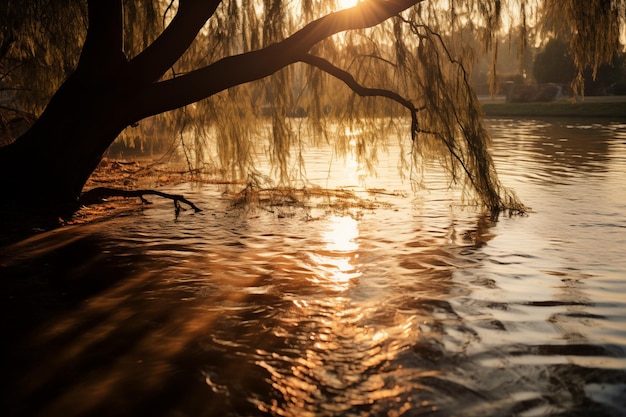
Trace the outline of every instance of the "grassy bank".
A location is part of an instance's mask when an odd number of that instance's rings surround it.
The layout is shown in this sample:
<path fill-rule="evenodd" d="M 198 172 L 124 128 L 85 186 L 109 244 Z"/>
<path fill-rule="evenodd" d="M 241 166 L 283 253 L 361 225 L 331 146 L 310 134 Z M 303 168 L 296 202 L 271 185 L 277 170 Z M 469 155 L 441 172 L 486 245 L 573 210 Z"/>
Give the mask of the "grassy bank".
<path fill-rule="evenodd" d="M 546 103 L 517 103 L 495 102 L 487 102 L 483 103 L 483 109 L 487 117 L 602 117 L 626 120 L 626 98 L 622 101 L 615 100 L 604 102 L 591 100 L 580 103 L 574 103 L 567 101 L 558 101 Z"/>

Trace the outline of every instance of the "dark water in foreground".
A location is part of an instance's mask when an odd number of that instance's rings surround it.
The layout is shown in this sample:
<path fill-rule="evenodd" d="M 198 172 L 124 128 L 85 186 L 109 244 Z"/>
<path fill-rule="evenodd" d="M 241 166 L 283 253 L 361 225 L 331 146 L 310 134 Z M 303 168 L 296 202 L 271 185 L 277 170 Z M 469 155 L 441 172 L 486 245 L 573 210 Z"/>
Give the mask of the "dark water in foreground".
<path fill-rule="evenodd" d="M 66 228 L 1 249 L 4 348 L 1 415 L 37 416 L 496 416 L 626 416 L 626 124 L 492 120 L 496 159 L 502 177 L 534 211 L 530 216 L 493 219 L 471 208 L 451 204 L 455 197 L 435 175 L 430 191 L 414 196 L 362 195 L 377 204 L 377 209 L 353 208 L 343 215 L 291 209 L 245 211 L 232 208 L 216 186 L 183 186 L 175 188 L 206 209 L 199 215 L 184 213 L 175 221 L 171 203 L 156 200 L 150 209 L 104 223 Z M 405 191 L 410 187 L 396 180 L 395 161 L 370 186 Z M 333 181 L 351 187 L 356 167 L 335 162 Z M 320 153 L 309 172 L 321 182 L 328 171 L 328 155 Z"/>

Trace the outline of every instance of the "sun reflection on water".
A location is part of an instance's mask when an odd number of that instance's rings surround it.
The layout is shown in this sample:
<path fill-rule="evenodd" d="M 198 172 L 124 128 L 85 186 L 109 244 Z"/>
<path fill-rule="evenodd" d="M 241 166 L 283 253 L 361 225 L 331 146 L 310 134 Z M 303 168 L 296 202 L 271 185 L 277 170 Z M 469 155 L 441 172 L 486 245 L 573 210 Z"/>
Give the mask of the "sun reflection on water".
<path fill-rule="evenodd" d="M 283 416 L 351 415 L 349 411 L 357 407 L 372 408 L 373 414 L 394 407 L 407 410 L 421 406 L 412 401 L 411 394 L 417 387 L 416 378 L 436 375 L 432 372 L 417 372 L 388 366 L 410 348 L 411 344 L 417 337 L 419 326 L 414 316 L 397 315 L 387 318 L 386 324 L 367 321 L 366 317 L 377 316 L 381 305 L 356 303 L 353 299 L 341 296 L 332 296 L 324 299 L 294 300 L 293 315 L 299 317 L 308 317 L 307 324 L 292 327 L 290 332 L 284 334 L 289 346 L 299 346 L 302 356 L 295 356 L 261 350 L 256 351 L 258 358 L 256 365 L 268 372 L 268 379 L 276 395 L 270 403 L 255 399 L 251 400 L 261 411 Z"/>
<path fill-rule="evenodd" d="M 363 303 L 358 292 L 367 284 L 360 281 L 367 268 L 361 259 L 362 243 L 365 225 L 358 219 L 348 215 L 332 215 L 321 221 L 307 251 L 300 252 L 306 264 L 308 290 L 287 296 L 293 306 L 281 318 L 281 324 L 276 327 L 275 336 L 282 339 L 281 346 L 289 346 L 287 350 L 257 349 L 255 365 L 267 373 L 267 381 L 272 387 L 271 399 L 253 398 L 249 399 L 261 412 L 284 416 L 346 415 L 356 408 L 371 409 L 373 414 L 394 408 L 402 413 L 412 409 L 430 406 L 428 402 L 419 403 L 414 400 L 415 395 L 421 388 L 420 378 L 435 378 L 438 372 L 429 369 L 419 370 L 390 365 L 398 362 L 404 353 L 410 352 L 421 332 L 422 321 L 414 314 L 387 314 L 385 304 L 371 300 Z"/>
<path fill-rule="evenodd" d="M 335 291 L 347 291 L 352 281 L 360 277 L 362 273 L 359 269 L 358 258 L 359 242 L 358 244 L 359 232 L 358 221 L 349 216 L 331 216 L 328 220 L 328 226 L 322 233 L 323 248 L 316 252 L 309 253 L 309 257 L 314 266 L 316 274 L 312 280 L 320 285 L 324 285 Z"/>
<path fill-rule="evenodd" d="M 323 232 L 323 240 L 326 244 L 325 249 L 329 251 L 346 252 L 356 251 L 359 247 L 357 240 L 359 236 L 358 222 L 350 216 L 331 216 L 329 219 L 329 224 L 327 230 Z"/>

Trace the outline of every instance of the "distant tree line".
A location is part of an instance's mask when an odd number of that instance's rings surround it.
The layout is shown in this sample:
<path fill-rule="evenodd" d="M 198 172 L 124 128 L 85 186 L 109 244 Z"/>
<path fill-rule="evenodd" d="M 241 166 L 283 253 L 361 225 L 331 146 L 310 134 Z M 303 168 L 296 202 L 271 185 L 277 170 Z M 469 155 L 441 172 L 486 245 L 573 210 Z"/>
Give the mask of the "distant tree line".
<path fill-rule="evenodd" d="M 575 75 L 576 69 L 574 59 L 569 50 L 567 43 L 558 39 L 551 39 L 536 53 L 533 68 L 533 77 L 535 82 L 539 84 L 552 83 L 568 86 Z M 600 65 L 594 78 L 592 67 L 584 70 L 584 90 L 586 95 L 605 95 L 609 94 L 620 95 L 626 95 L 626 54 L 616 51 L 611 63 Z"/>
<path fill-rule="evenodd" d="M 549 38 L 538 46 L 522 45 L 520 38 L 513 38 L 504 35 L 498 42 L 498 60 L 495 67 L 495 79 L 496 92 L 491 92 L 489 78 L 493 70 L 492 63 L 492 57 L 486 54 L 479 56 L 475 61 L 474 70 L 472 80 L 479 95 L 501 94 L 505 93 L 508 85 L 531 85 L 556 84 L 561 88 L 564 95 L 573 95 L 571 83 L 577 76 L 577 67 L 568 40 L 555 37 Z M 626 95 L 626 51 L 616 49 L 610 62 L 598 66 L 595 76 L 593 66 L 587 66 L 582 73 L 584 89 L 584 95 L 592 96 L 603 95 Z"/>

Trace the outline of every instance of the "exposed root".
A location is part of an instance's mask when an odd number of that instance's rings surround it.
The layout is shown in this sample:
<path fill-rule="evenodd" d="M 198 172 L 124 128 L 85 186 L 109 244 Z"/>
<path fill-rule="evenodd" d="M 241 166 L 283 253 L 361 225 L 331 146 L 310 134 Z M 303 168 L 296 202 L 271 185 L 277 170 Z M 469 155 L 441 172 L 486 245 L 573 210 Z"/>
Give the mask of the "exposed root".
<path fill-rule="evenodd" d="M 101 203 L 106 199 L 110 197 L 140 198 L 143 204 L 150 204 L 150 202 L 143 197 L 146 195 L 154 195 L 168 199 L 173 200 L 175 209 L 175 213 L 178 218 L 181 208 L 181 202 L 189 206 L 196 212 L 202 211 L 201 209 L 181 195 L 170 194 L 159 191 L 147 189 L 141 190 L 128 190 L 105 187 L 97 187 L 82 194 L 78 205 L 89 205 Z"/>

